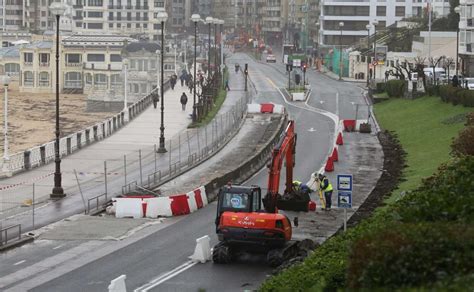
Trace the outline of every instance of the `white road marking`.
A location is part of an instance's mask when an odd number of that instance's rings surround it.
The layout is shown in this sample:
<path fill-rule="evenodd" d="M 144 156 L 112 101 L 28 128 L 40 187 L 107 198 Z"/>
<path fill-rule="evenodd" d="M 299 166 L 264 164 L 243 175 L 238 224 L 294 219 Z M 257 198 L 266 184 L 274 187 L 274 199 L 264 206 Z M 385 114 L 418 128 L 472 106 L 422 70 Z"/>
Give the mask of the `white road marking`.
<path fill-rule="evenodd" d="M 60 248 L 64 246 L 64 244 L 62 245 L 60 245 L 53 248 L 53 250 L 59 249 Z"/>
<path fill-rule="evenodd" d="M 331 119 L 334 123 L 334 130 L 333 141 L 329 150 L 328 156 L 330 155 L 333 149 L 332 145 L 334 145 L 337 137 L 339 124 L 339 116 L 331 112 L 316 108 L 308 104 L 311 97 L 311 94 L 305 103 L 306 107 L 301 106 L 290 103 L 285 97 L 279 88 L 274 84 L 272 80 L 267 77 L 269 81 L 278 92 L 279 92 L 286 104 L 300 109 L 307 110 L 312 112 L 321 114 Z M 317 173 L 324 173 L 325 160 L 323 161 L 320 169 Z M 314 181 L 313 175 L 306 185 L 311 185 Z M 338 103 L 338 91 L 336 97 Z"/>
<path fill-rule="evenodd" d="M 14 265 L 14 266 L 22 264 L 23 263 L 27 261 L 25 260 L 23 260 L 18 262 L 12 265 Z"/>
<path fill-rule="evenodd" d="M 310 132 L 314 132 L 317 130 L 312 127 L 311 128 L 307 130 Z"/>
<path fill-rule="evenodd" d="M 190 261 L 188 261 L 183 264 L 170 271 L 165 273 L 154 279 L 148 283 L 140 287 L 135 289 L 134 292 L 146 292 L 152 289 L 166 281 L 174 277 L 192 267 L 198 263 L 199 262 Z"/>

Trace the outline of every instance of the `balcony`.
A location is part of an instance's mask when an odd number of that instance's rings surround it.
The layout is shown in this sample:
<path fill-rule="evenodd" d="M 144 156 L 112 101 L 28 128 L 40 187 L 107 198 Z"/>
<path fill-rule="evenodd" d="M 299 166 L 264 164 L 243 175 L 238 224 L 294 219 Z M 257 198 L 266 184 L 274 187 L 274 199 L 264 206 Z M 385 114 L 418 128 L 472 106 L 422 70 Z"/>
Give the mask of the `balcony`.
<path fill-rule="evenodd" d="M 26 62 L 26 60 L 23 64 L 26 66 L 33 66 L 33 62 Z"/>
<path fill-rule="evenodd" d="M 83 7 L 83 5 L 73 5 L 73 8 L 76 9 L 82 9 Z"/>
<path fill-rule="evenodd" d="M 67 64 L 66 62 L 66 67 L 81 67 L 83 64 L 80 62 L 74 63 L 76 62 L 68 62 Z"/>
<path fill-rule="evenodd" d="M 50 63 L 48 62 L 40 62 L 39 66 L 42 67 L 49 67 L 50 65 Z"/>
<path fill-rule="evenodd" d="M 73 16 L 73 19 L 76 20 L 83 20 L 83 16 Z"/>

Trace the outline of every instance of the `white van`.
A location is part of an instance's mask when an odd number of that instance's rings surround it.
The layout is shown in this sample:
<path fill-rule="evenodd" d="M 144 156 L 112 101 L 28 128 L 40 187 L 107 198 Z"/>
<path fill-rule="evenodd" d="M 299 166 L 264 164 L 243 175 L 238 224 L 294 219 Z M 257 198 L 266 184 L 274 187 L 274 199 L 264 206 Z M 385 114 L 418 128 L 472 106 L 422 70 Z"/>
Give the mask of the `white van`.
<path fill-rule="evenodd" d="M 436 67 L 435 68 L 431 67 L 427 67 L 423 69 L 424 73 L 427 78 L 433 78 L 433 71 L 434 69 L 434 74 L 437 79 L 441 79 L 446 78 L 446 73 L 444 68 Z"/>

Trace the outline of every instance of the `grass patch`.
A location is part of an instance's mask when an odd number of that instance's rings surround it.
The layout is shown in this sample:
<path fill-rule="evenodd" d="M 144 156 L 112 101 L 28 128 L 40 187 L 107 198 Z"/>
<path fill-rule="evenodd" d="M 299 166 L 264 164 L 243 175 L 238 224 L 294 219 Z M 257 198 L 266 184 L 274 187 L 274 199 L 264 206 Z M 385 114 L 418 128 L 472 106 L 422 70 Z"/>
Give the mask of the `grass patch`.
<path fill-rule="evenodd" d="M 384 92 L 386 91 L 380 93 L 374 94 L 374 98 L 386 99 L 390 97 L 388 96 L 387 92 Z"/>
<path fill-rule="evenodd" d="M 214 106 L 200 122 L 197 122 L 192 124 L 187 128 L 194 128 L 204 126 L 211 122 L 217 114 L 225 100 L 227 95 L 227 90 L 223 89 L 221 84 L 220 83 L 218 94 L 216 98 L 215 99 Z M 225 67 L 224 72 L 224 81 L 229 79 L 229 75 L 227 67 Z"/>
<path fill-rule="evenodd" d="M 294 88 L 291 88 L 289 91 L 289 93 L 304 93 L 305 91 L 306 90 L 302 87 L 298 87 Z"/>
<path fill-rule="evenodd" d="M 470 109 L 459 106 L 455 106 L 444 103 L 437 97 L 431 97 L 425 96 L 416 100 L 398 99 L 391 99 L 375 105 L 375 112 L 378 120 L 382 128 L 396 132 L 403 148 L 407 153 L 406 161 L 408 166 L 404 171 L 404 177 L 405 181 L 400 184 L 398 189 L 392 195 L 391 200 L 396 199 L 401 191 L 412 190 L 420 184 L 422 178 L 429 176 L 434 172 L 441 163 L 445 162 L 449 159 L 450 147 L 452 140 L 464 126 L 462 123 L 446 123 L 445 121 L 453 117 L 457 117 L 470 111 Z"/>

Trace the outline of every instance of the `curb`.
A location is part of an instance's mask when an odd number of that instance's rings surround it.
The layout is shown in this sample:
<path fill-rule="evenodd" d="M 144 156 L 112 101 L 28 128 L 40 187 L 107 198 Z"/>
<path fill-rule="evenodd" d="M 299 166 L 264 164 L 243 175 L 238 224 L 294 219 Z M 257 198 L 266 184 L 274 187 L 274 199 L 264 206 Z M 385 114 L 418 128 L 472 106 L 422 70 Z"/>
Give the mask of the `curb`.
<path fill-rule="evenodd" d="M 27 235 L 27 236 L 22 237 L 21 239 L 4 245 L 0 245 L 0 253 L 4 252 L 11 249 L 18 247 L 23 245 L 34 241 L 36 239 L 32 236 Z"/>

